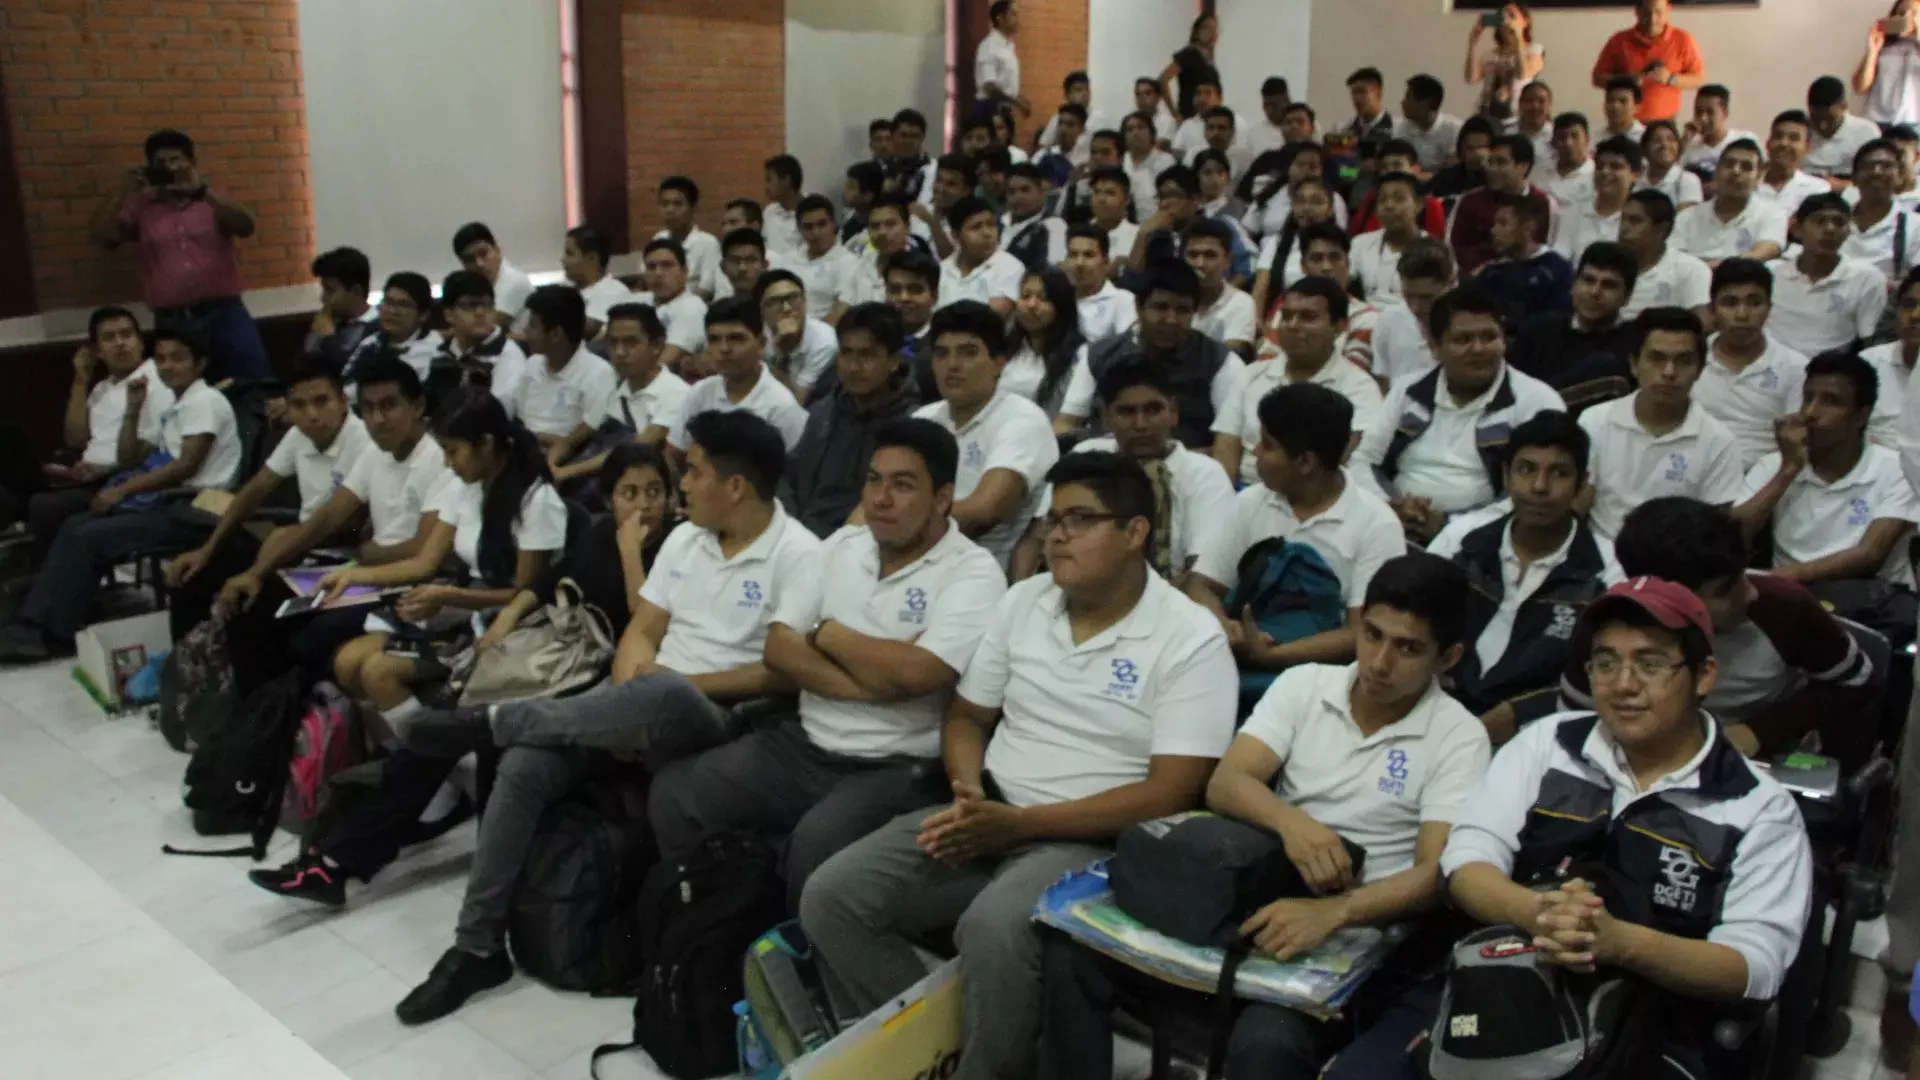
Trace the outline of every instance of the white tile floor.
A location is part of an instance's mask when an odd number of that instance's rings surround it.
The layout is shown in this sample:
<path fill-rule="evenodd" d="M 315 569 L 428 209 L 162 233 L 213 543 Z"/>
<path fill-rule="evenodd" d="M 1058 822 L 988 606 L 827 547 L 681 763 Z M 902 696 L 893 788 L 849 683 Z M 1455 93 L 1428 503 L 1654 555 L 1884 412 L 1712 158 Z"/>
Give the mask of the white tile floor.
<path fill-rule="evenodd" d="M 240 1080 L 270 1073 L 281 1080 L 587 1080 L 590 1048 L 627 1037 L 630 1001 L 560 993 L 520 976 L 443 1021 L 414 1030 L 397 1024 L 391 1009 L 448 945 L 473 839 L 471 824 L 408 854 L 340 912 L 288 903 L 245 882 L 246 859 L 178 858 L 161 853 L 161 843 L 196 845 L 178 796 L 184 762 L 141 719 L 107 719 L 68 677 L 66 665 L 52 664 L 0 673 L 0 1079 L 26 1080 Z M 1814 1066 L 1815 1080 L 1899 1080 L 1877 1066 L 1877 988 L 1864 980 L 1856 995 L 1853 1040 L 1839 1056 Z M 660 1076 L 641 1055 L 625 1055 L 602 1065 L 603 1080 L 651 1080 Z M 1123 1077 L 1145 1075 L 1145 1051 L 1127 1046 L 1118 1059 Z M 282 836 L 269 857 L 283 861 L 293 843 Z"/>

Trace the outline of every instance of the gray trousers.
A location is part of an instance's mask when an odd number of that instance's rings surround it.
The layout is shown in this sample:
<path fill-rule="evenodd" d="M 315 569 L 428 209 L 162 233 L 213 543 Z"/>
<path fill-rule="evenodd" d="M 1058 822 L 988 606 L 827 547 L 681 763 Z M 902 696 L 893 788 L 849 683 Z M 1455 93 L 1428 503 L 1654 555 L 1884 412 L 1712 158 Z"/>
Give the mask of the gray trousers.
<path fill-rule="evenodd" d="M 1886 913 L 1890 942 L 1882 963 L 1890 985 L 1896 989 L 1910 985 L 1920 961 L 1920 678 L 1917 678 L 1902 740 L 1902 747 L 1896 782 L 1896 816 L 1890 836 L 1894 868 Z"/>
<path fill-rule="evenodd" d="M 591 750 L 636 752 L 651 772 L 675 760 L 724 743 L 729 736 L 728 714 L 680 675 L 661 670 L 618 685 L 606 684 L 571 698 L 514 703 L 494 707 L 491 720 L 496 744 L 504 748 L 496 780 L 478 831 L 473 862 L 456 929 L 455 945 L 465 951 L 490 956 L 503 948 L 512 897 L 543 812 L 573 791 L 588 774 Z"/>
<path fill-rule="evenodd" d="M 1034 1074 L 1044 1003 L 1042 984 L 1043 939 L 1030 917 L 1040 895 L 1060 877 L 1110 853 L 1110 849 L 1082 843 L 1042 843 L 1024 847 L 996 860 L 979 860 L 957 868 L 935 861 L 918 848 L 916 838 L 925 810 L 900 816 L 828 860 L 814 875 L 803 893 L 801 912 L 804 928 L 856 1008 L 870 1013 L 926 975 L 926 968 L 912 946 L 916 941 L 953 927 L 962 967 L 966 1037 L 955 1080 L 1021 1080 Z"/>
<path fill-rule="evenodd" d="M 744 830 L 788 836 L 783 869 L 790 910 L 797 910 L 805 882 L 831 855 L 904 813 L 943 801 L 948 795 L 944 772 L 937 763 L 902 757 L 869 759 L 836 754 L 814 745 L 797 720 L 755 733 L 667 766 L 655 777 L 649 796 L 649 818 L 664 857 L 671 858 L 691 848 L 702 834 L 716 830 Z"/>

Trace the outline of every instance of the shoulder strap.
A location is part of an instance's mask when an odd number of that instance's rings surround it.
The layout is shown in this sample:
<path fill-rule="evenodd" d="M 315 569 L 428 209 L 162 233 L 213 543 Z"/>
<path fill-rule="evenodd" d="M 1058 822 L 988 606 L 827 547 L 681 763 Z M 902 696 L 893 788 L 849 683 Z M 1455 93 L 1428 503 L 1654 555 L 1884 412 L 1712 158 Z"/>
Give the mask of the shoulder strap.
<path fill-rule="evenodd" d="M 1250 954 L 1250 947 L 1243 942 L 1225 951 L 1220 977 L 1214 992 L 1211 1037 L 1206 1073 L 1208 1080 L 1221 1080 L 1225 1066 L 1229 1041 L 1236 1011 L 1234 988 L 1239 968 Z"/>
<path fill-rule="evenodd" d="M 1896 224 L 1893 242 L 1894 252 L 1894 280 L 1903 280 L 1907 272 L 1907 245 L 1906 241 L 1908 220 L 1908 213 L 1902 210 L 1896 205 L 1893 211 L 1896 215 Z"/>

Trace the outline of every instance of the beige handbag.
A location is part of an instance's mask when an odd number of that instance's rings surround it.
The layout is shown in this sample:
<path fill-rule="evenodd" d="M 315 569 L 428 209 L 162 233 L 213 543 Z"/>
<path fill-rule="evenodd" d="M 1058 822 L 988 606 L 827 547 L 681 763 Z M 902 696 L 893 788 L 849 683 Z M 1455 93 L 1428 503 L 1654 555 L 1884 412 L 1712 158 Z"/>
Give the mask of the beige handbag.
<path fill-rule="evenodd" d="M 481 648 L 458 693 L 461 706 L 481 706 L 515 701 L 565 696 L 591 686 L 605 677 L 616 648 L 610 621 L 600 609 L 583 601 L 576 582 L 565 578 L 556 586 L 554 602 L 521 622 L 498 647 Z"/>

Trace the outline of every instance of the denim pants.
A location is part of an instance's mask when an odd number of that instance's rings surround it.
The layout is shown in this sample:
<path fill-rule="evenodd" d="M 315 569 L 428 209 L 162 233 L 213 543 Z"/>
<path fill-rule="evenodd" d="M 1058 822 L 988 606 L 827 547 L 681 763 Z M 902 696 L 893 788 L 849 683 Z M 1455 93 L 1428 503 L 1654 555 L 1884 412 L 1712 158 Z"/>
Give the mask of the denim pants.
<path fill-rule="evenodd" d="M 231 297 L 207 301 L 186 307 L 155 310 L 155 327 L 189 334 L 202 343 L 210 360 L 205 380 L 211 384 L 223 379 L 260 380 L 272 377 L 272 368 L 254 319 L 240 298 Z"/>

